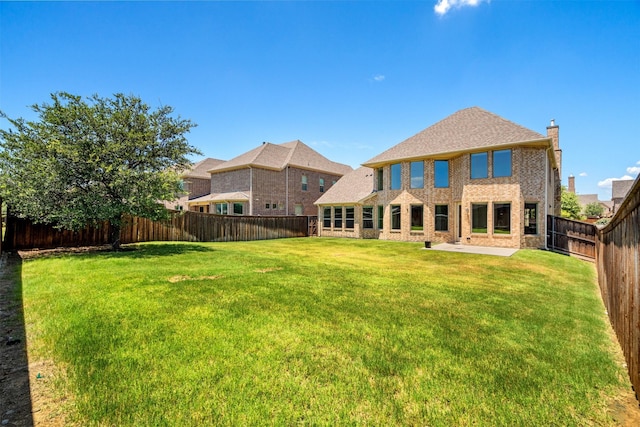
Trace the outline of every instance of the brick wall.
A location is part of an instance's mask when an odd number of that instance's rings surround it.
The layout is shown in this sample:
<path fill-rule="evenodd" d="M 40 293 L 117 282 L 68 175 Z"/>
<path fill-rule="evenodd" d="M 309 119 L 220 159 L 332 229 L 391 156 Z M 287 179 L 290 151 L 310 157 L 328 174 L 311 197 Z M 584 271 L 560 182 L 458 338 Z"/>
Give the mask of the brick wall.
<path fill-rule="evenodd" d="M 192 178 L 188 178 L 184 180 L 185 186 L 185 190 L 188 194 L 188 199 L 192 199 L 200 197 L 205 195 L 210 194 L 211 186 L 211 179 Z"/>

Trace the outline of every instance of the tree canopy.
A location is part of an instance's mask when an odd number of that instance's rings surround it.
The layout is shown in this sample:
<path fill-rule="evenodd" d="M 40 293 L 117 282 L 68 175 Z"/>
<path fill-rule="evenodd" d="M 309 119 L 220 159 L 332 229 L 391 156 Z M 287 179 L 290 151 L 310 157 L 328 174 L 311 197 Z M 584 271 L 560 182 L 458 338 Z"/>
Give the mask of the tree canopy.
<path fill-rule="evenodd" d="M 561 200 L 561 213 L 562 217 L 573 219 L 581 220 L 581 206 L 578 197 L 575 193 L 567 191 L 567 189 L 562 185 Z"/>
<path fill-rule="evenodd" d="M 596 202 L 592 202 L 592 203 L 587 204 L 584 209 L 584 214 L 589 217 L 600 217 L 602 216 L 604 212 L 604 208 L 600 203 Z"/>
<path fill-rule="evenodd" d="M 51 103 L 30 106 L 39 119 L 32 121 L 10 118 L 0 113 L 11 125 L 9 130 L 0 129 L 0 195 L 11 207 L 14 213 L 40 223 L 48 223 L 64 229 L 77 230 L 87 225 L 109 221 L 115 231 L 111 241 L 116 249 L 119 245 L 119 232 L 123 215 L 127 214 L 154 219 L 164 218 L 169 214 L 160 201 L 177 199 L 181 191 L 179 172 L 190 166 L 189 155 L 199 154 L 199 150 L 189 144 L 185 136 L 195 124 L 189 120 L 172 116 L 173 108 L 165 105 L 153 110 L 139 98 L 131 95 L 116 94 L 111 98 L 103 98 L 95 95 L 85 99 L 65 92 L 51 94 Z"/>

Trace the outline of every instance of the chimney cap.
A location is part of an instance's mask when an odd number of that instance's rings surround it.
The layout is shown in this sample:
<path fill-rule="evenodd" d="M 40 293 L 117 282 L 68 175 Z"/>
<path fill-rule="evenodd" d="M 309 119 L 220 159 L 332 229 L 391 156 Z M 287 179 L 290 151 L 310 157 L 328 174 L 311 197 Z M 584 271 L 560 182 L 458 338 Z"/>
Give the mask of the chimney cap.
<path fill-rule="evenodd" d="M 555 123 L 555 119 L 551 119 L 550 124 L 551 127 L 556 126 Z"/>

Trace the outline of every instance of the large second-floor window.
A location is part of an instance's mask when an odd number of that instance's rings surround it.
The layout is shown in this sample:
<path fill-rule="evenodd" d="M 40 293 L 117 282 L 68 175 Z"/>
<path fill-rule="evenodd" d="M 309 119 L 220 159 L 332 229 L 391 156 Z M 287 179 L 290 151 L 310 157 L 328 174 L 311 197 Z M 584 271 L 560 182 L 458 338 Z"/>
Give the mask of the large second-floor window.
<path fill-rule="evenodd" d="M 397 190 L 401 188 L 401 165 L 402 164 L 398 163 L 396 164 L 392 164 L 390 168 L 391 172 L 391 180 L 390 189 L 393 190 Z"/>
<path fill-rule="evenodd" d="M 511 149 L 493 151 L 493 166 L 492 173 L 493 177 L 510 177 L 512 174 L 512 153 Z"/>
<path fill-rule="evenodd" d="M 481 153 L 474 153 L 470 155 L 471 161 L 471 178 L 473 179 L 488 178 L 488 152 L 483 152 Z"/>
<path fill-rule="evenodd" d="M 434 187 L 439 188 L 449 188 L 449 160 L 436 160 L 434 163 Z"/>
<path fill-rule="evenodd" d="M 416 162 L 411 162 L 411 180 L 410 185 L 412 189 L 420 189 L 424 188 L 424 161 L 418 161 Z"/>

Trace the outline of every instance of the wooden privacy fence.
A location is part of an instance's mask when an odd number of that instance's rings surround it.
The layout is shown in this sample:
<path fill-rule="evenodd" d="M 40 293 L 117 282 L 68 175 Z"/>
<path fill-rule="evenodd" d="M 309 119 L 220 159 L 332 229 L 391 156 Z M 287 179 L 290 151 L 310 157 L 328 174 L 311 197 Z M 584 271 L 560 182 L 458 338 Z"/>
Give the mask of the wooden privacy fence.
<path fill-rule="evenodd" d="M 585 258 L 590 260 L 594 260 L 596 256 L 595 246 L 597 229 L 595 225 L 587 223 L 549 215 L 547 217 L 547 245 L 548 249 L 553 251 Z"/>
<path fill-rule="evenodd" d="M 304 216 L 271 217 L 255 216 L 227 216 L 190 212 L 172 213 L 170 220 L 163 221 L 152 221 L 144 218 L 134 217 L 126 218 L 121 230 L 121 243 L 133 243 L 149 241 L 177 241 L 212 242 L 262 240 L 295 237 L 304 237 L 308 235 L 308 218 Z M 28 220 L 11 217 L 8 219 L 6 246 L 15 249 L 25 249 L 88 246 L 109 244 L 110 229 L 108 222 L 95 226 L 90 226 L 78 231 L 57 230 L 50 225 L 34 224 Z"/>
<path fill-rule="evenodd" d="M 613 328 L 623 351 L 632 384 L 638 398 L 640 391 L 640 256 L 639 250 L 640 234 L 640 177 L 639 177 L 609 224 L 597 232 L 597 254 L 596 261 L 600 290 Z"/>

